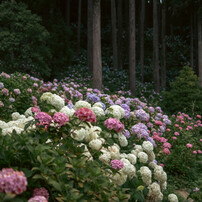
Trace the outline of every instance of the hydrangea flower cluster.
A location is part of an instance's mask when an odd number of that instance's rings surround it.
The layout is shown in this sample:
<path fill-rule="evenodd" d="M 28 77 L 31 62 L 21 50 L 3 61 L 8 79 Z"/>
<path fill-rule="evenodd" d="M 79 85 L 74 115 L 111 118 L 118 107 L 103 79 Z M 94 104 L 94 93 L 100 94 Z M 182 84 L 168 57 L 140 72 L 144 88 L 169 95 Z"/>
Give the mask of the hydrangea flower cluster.
<path fill-rule="evenodd" d="M 48 200 L 43 196 L 35 196 L 31 198 L 27 201 L 30 202 L 48 202 Z"/>
<path fill-rule="evenodd" d="M 118 120 L 115 118 L 110 118 L 108 119 L 104 122 L 106 127 L 110 130 L 114 129 L 116 132 L 120 132 L 124 129 L 124 125 Z"/>
<path fill-rule="evenodd" d="M 46 113 L 44 112 L 38 112 L 37 115 L 35 115 L 34 119 L 39 121 L 40 122 L 36 125 L 43 125 L 41 126 L 45 125 L 43 126 L 49 126 L 52 120 L 52 117 Z"/>
<path fill-rule="evenodd" d="M 25 191 L 27 187 L 27 179 L 24 174 L 23 172 L 19 171 L 15 171 L 11 168 L 5 168 L 0 171 L 0 192 L 4 192 L 9 193 L 16 194 L 18 195 Z"/>
<path fill-rule="evenodd" d="M 80 108 L 76 110 L 74 115 L 80 119 L 80 120 L 90 122 L 96 122 L 96 116 L 93 112 L 93 111 L 87 108 Z"/>
<path fill-rule="evenodd" d="M 59 126 L 63 126 L 64 125 L 68 122 L 69 122 L 69 118 L 66 114 L 58 112 L 56 112 L 53 117 L 53 120 L 54 122 L 59 124 Z"/>
<path fill-rule="evenodd" d="M 41 188 L 35 188 L 33 192 L 33 197 L 38 196 L 42 196 L 46 198 L 48 202 L 49 197 L 49 193 L 47 189 L 43 187 L 39 187 Z"/>
<path fill-rule="evenodd" d="M 122 161 L 115 159 L 116 160 L 112 160 L 111 163 L 112 168 L 116 169 L 117 170 L 122 169 L 124 167 L 124 163 Z"/>

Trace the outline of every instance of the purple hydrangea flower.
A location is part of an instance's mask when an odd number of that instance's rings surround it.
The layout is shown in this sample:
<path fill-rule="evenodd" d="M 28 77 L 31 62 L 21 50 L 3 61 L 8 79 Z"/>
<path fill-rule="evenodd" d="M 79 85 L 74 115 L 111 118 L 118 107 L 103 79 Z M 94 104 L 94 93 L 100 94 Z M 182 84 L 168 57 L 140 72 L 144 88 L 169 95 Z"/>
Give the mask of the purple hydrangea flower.
<path fill-rule="evenodd" d="M 13 103 L 14 101 L 15 103 L 15 99 L 13 98 L 9 98 L 9 101 Z"/>
<path fill-rule="evenodd" d="M 130 132 L 129 131 L 125 129 L 122 133 L 126 138 L 130 138 Z"/>
<path fill-rule="evenodd" d="M 4 87 L 4 85 L 1 81 L 0 83 L 0 89 L 3 89 Z"/>
<path fill-rule="evenodd" d="M 43 196 L 36 196 L 31 198 L 27 201 L 30 202 L 48 202 L 48 200 Z"/>
<path fill-rule="evenodd" d="M 87 99 L 90 101 L 95 102 L 93 103 L 98 102 L 100 101 L 100 98 L 95 94 L 88 94 Z"/>

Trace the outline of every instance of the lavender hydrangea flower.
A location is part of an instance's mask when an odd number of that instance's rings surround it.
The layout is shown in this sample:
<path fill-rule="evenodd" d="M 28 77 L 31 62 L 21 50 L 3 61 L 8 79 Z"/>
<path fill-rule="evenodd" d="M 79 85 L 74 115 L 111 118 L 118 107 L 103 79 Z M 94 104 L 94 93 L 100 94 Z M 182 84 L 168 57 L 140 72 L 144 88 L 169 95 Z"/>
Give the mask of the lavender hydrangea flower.
<path fill-rule="evenodd" d="M 0 89 L 3 89 L 4 87 L 4 85 L 1 81 L 0 83 Z"/>
<path fill-rule="evenodd" d="M 9 101 L 13 103 L 14 101 L 15 103 L 15 99 L 13 98 L 9 98 Z"/>
<path fill-rule="evenodd" d="M 135 111 L 136 113 L 136 117 L 140 119 L 141 121 L 145 121 L 149 120 L 150 117 L 151 116 L 142 109 L 140 109 Z"/>
<path fill-rule="evenodd" d="M 90 101 L 95 102 L 93 103 L 98 102 L 100 101 L 100 98 L 95 94 L 88 94 L 87 99 Z"/>
<path fill-rule="evenodd" d="M 130 136 L 131 136 L 129 131 L 125 129 L 122 133 L 126 138 L 130 138 Z"/>
<path fill-rule="evenodd" d="M 125 110 L 130 111 L 130 107 L 126 104 L 121 104 L 120 106 Z"/>
<path fill-rule="evenodd" d="M 13 90 L 16 95 L 19 95 L 21 93 L 20 90 L 21 89 L 15 89 Z"/>

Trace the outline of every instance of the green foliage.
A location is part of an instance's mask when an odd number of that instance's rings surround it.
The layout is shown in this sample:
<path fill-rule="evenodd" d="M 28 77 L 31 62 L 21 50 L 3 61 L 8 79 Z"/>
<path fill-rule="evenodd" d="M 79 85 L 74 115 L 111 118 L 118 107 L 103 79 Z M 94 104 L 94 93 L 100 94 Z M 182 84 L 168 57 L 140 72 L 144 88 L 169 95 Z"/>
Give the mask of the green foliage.
<path fill-rule="evenodd" d="M 179 111 L 182 111 L 188 113 L 188 114 L 199 113 L 202 111 L 202 90 L 200 86 L 199 87 L 199 82 L 197 76 L 196 76 L 191 68 L 187 66 L 185 66 L 180 72 L 179 76 L 177 77 L 176 77 L 175 81 L 171 83 L 170 88 L 168 91 L 164 92 L 163 97 L 163 104 L 165 104 L 163 108 L 166 112 L 175 113 Z"/>
<path fill-rule="evenodd" d="M 31 11 L 27 9 L 26 5 L 22 3 L 10 2 L 11 1 L 6 1 L 0 4 L 0 45 L 1 65 L 0 70 L 2 71 L 6 69 L 8 72 L 21 71 L 29 73 L 32 72 L 39 72 L 42 76 L 50 74 L 50 70 L 46 62 L 49 61 L 51 56 L 49 48 L 47 46 L 47 40 L 49 36 L 48 32 L 41 24 L 41 19 L 36 15 L 31 13 Z"/>

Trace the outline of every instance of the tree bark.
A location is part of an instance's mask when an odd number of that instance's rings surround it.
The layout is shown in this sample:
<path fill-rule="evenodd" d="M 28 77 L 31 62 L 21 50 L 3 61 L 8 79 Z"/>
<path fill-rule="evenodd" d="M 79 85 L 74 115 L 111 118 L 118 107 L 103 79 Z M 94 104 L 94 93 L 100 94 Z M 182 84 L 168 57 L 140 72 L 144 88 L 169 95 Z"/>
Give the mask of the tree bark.
<path fill-rule="evenodd" d="M 194 40 L 194 36 L 193 21 L 193 15 L 192 13 L 193 9 L 191 6 L 190 19 L 191 19 L 190 22 L 190 29 L 191 27 L 190 32 L 191 32 L 190 35 L 190 64 L 193 70 L 194 70 L 194 42 L 193 38 Z"/>
<path fill-rule="evenodd" d="M 93 0 L 88 0 L 88 20 L 87 24 L 88 28 L 88 34 L 87 38 L 88 42 L 88 48 L 87 46 L 88 52 L 88 68 L 90 72 L 93 72 L 93 46 L 92 48 L 93 42 Z"/>
<path fill-rule="evenodd" d="M 101 90 L 102 88 L 102 72 L 101 55 L 101 39 L 100 16 L 100 0 L 93 0 L 93 88 Z"/>
<path fill-rule="evenodd" d="M 118 53 L 117 48 L 118 50 L 117 45 L 117 36 L 116 21 L 116 7 L 115 0 L 111 0 L 111 14 L 112 30 L 112 38 L 113 54 L 113 69 L 117 69 L 118 67 Z"/>
<path fill-rule="evenodd" d="M 159 74 L 159 41 L 158 36 L 159 38 L 158 29 L 158 4 L 157 0 L 153 0 L 153 52 L 154 68 L 154 87 L 156 92 L 159 93 L 160 89 Z"/>
<path fill-rule="evenodd" d="M 77 34 L 77 55 L 81 54 L 80 53 L 80 45 L 81 31 L 81 0 L 79 0 L 78 9 L 78 19 Z"/>
<path fill-rule="evenodd" d="M 123 32 L 122 23 L 122 2 L 123 4 L 122 0 L 118 0 L 118 68 L 121 69 L 122 69 L 122 30 Z"/>
<path fill-rule="evenodd" d="M 161 85 L 163 89 L 166 89 L 166 42 L 165 38 L 166 34 L 166 0 L 163 1 L 162 10 L 162 62 L 161 77 Z"/>
<path fill-rule="evenodd" d="M 70 22 L 70 0 L 66 0 L 66 13 L 65 11 L 66 16 L 65 14 L 66 19 L 66 23 L 69 28 Z"/>
<path fill-rule="evenodd" d="M 135 0 L 129 0 L 129 82 L 131 93 L 134 95 L 136 95 L 136 49 L 135 32 Z"/>
<path fill-rule="evenodd" d="M 140 19 L 140 68 L 141 80 L 143 83 L 144 79 L 144 30 L 145 14 L 145 0 L 142 0 L 141 3 Z"/>
<path fill-rule="evenodd" d="M 200 86 L 202 86 L 202 17 L 200 13 L 200 9 L 198 9 L 198 62 L 199 76 Z"/>

